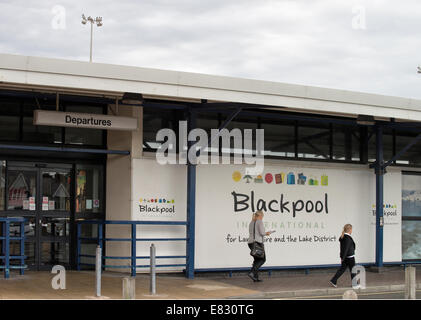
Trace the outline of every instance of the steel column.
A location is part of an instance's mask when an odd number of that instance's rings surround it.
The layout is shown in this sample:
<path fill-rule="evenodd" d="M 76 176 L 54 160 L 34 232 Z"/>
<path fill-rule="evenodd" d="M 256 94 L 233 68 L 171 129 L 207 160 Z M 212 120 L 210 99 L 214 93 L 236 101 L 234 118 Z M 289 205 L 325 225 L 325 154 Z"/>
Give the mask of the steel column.
<path fill-rule="evenodd" d="M 381 125 L 376 125 L 376 161 L 375 165 L 376 183 L 376 261 L 375 263 L 376 267 L 383 267 L 383 227 L 384 223 L 383 218 L 383 204 L 384 200 L 383 197 L 384 179 L 383 179 L 385 171 L 383 165 L 384 160 L 383 157 L 383 129 Z"/>
<path fill-rule="evenodd" d="M 187 230 L 186 261 L 186 277 L 192 279 L 194 278 L 195 252 L 195 210 L 196 188 L 196 165 L 192 164 L 187 157 L 187 226 Z M 188 128 L 189 132 L 196 127 L 196 114 L 191 110 L 190 110 L 188 122 Z M 194 143 L 189 141 L 188 141 L 188 152 Z"/>
<path fill-rule="evenodd" d="M 24 275 L 24 270 L 23 266 L 25 265 L 25 259 L 24 255 L 25 255 L 24 249 L 25 243 L 25 218 L 20 224 L 20 238 L 21 236 L 20 243 L 20 254 L 21 258 L 20 259 L 20 263 L 22 267 L 20 270 L 20 274 L 23 275 Z"/>

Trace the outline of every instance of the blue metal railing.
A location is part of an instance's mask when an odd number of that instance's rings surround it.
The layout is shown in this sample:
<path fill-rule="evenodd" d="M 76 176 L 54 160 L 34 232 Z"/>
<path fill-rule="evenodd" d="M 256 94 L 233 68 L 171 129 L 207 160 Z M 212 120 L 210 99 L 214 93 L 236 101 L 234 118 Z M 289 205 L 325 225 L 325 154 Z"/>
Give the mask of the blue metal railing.
<path fill-rule="evenodd" d="M 22 217 L 15 217 L 1 218 L 0 216 L 0 223 L 2 232 L 2 236 L 0 236 L 0 240 L 2 244 L 2 255 L 0 255 L 0 261 L 2 261 L 2 264 L 0 264 L 0 269 L 4 269 L 4 278 L 8 279 L 10 276 L 10 269 L 19 269 L 22 276 L 24 273 L 24 269 L 28 267 L 25 265 L 25 261 L 26 257 L 24 253 L 25 249 L 25 219 Z M 20 241 L 20 255 L 10 255 L 10 247 L 11 241 Z M 16 230 L 15 232 L 15 236 L 10 236 L 10 230 L 11 224 L 18 224 L 19 232 L 19 236 L 16 236 Z M 10 264 L 11 260 L 20 260 L 20 264 Z"/>
<path fill-rule="evenodd" d="M 115 221 L 107 220 L 103 221 L 97 220 L 82 220 L 77 222 L 77 270 L 81 270 L 81 266 L 96 266 L 92 263 L 82 263 L 81 260 L 82 257 L 95 259 L 95 255 L 83 254 L 81 252 L 82 241 L 88 241 L 91 243 L 97 243 L 102 249 L 107 241 L 113 242 L 116 241 L 131 242 L 131 256 L 103 256 L 102 258 L 105 262 L 107 259 L 114 260 L 130 260 L 130 266 L 120 265 L 108 265 L 105 263 L 101 264 L 103 268 L 130 268 L 132 276 L 136 276 L 136 268 L 145 268 L 150 267 L 150 264 L 137 265 L 137 259 L 149 259 L 149 256 L 137 256 L 136 252 L 137 242 L 142 241 L 187 241 L 188 237 L 182 238 L 137 238 L 137 232 L 136 227 L 139 225 L 154 225 L 183 226 L 187 226 L 187 222 L 179 221 Z M 131 225 L 131 238 L 110 238 L 104 237 L 104 225 Z M 155 267 L 186 267 L 188 258 L 187 255 L 175 255 L 171 256 L 156 256 L 157 259 L 186 259 L 186 263 L 182 264 L 160 264 Z M 81 237 L 83 224 L 97 225 L 97 237 Z"/>

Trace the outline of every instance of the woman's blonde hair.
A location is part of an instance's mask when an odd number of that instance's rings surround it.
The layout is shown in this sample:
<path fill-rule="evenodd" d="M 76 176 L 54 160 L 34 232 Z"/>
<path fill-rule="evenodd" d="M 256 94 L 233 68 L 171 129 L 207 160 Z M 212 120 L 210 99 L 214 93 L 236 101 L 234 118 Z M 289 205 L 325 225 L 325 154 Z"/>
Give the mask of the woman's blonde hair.
<path fill-rule="evenodd" d="M 263 215 L 263 211 L 259 210 L 260 211 L 256 211 L 254 214 L 254 219 L 258 219 L 257 218 Z"/>
<path fill-rule="evenodd" d="M 349 232 L 352 228 L 352 225 L 350 224 L 346 224 L 343 229 L 341 236 L 341 238 L 343 238 L 345 233 Z"/>

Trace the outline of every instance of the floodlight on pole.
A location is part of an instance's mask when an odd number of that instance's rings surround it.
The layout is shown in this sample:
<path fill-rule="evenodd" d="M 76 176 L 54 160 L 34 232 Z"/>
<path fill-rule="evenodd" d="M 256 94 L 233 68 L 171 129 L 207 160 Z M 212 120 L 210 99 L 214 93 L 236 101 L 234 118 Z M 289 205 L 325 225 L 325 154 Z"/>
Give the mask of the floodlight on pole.
<path fill-rule="evenodd" d="M 92 23 L 91 24 L 90 43 L 90 62 L 92 62 L 92 52 L 93 34 L 93 25 L 96 24 L 98 28 L 99 27 L 103 25 L 102 21 L 102 17 L 97 17 L 94 19 L 90 16 L 86 17 L 83 13 L 82 16 L 82 21 L 81 21 L 84 25 L 88 22 Z"/>

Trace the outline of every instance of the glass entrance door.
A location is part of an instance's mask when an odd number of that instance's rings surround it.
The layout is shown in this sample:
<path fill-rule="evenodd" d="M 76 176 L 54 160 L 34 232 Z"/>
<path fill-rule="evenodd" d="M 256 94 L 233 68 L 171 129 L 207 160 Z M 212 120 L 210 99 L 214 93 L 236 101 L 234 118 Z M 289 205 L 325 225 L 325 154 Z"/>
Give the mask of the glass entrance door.
<path fill-rule="evenodd" d="M 34 164 L 29 166 L 12 165 L 8 167 L 7 209 L 27 218 L 28 222 L 25 228 L 26 241 L 25 248 L 27 258 L 26 262 L 30 268 L 37 270 L 50 269 L 52 265 L 58 264 L 69 267 L 70 249 L 71 202 L 72 178 L 72 166 L 45 164 Z"/>

